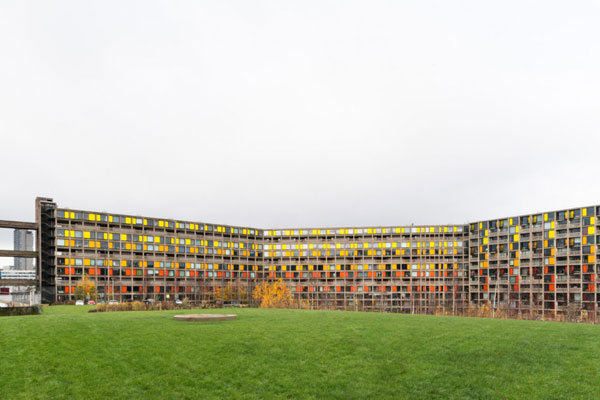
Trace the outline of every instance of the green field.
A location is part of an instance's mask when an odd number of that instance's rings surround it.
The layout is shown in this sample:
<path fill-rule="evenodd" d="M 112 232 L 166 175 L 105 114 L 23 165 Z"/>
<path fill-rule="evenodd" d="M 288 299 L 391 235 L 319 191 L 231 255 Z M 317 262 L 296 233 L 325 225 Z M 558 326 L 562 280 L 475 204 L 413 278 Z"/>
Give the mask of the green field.
<path fill-rule="evenodd" d="M 439 398 L 525 398 L 529 399 L 572 398 L 600 398 L 600 326 L 563 323 L 367 313 L 288 310 L 232 309 L 227 311 L 238 314 L 238 321 L 195 323 L 172 321 L 172 315 L 197 311 L 87 313 L 88 307 L 55 306 L 45 307 L 42 316 L 0 317 L 0 399 L 119 398 L 203 399 L 208 398 L 316 398 L 320 399 Z"/>

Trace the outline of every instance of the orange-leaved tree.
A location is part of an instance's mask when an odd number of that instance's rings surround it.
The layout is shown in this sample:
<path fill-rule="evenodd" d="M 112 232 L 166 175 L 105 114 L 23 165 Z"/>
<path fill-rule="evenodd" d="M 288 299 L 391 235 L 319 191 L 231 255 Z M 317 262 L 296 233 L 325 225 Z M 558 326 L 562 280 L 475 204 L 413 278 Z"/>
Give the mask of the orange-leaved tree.
<path fill-rule="evenodd" d="M 97 301 L 97 291 L 95 283 L 91 280 L 87 274 L 84 274 L 81 279 L 77 284 L 75 291 L 75 298 L 78 300 L 84 300 L 88 298 L 89 295 L 89 300 Z"/>
<path fill-rule="evenodd" d="M 244 288 L 239 285 L 235 285 L 230 282 L 224 287 L 219 286 L 214 289 L 214 296 L 215 300 L 226 301 L 238 301 L 244 303 L 248 301 L 248 292 Z"/>
<path fill-rule="evenodd" d="M 271 282 L 265 282 L 256 287 L 253 292 L 252 296 L 259 304 L 259 308 L 294 308 L 294 300 L 290 290 L 280 278 L 279 280 Z"/>

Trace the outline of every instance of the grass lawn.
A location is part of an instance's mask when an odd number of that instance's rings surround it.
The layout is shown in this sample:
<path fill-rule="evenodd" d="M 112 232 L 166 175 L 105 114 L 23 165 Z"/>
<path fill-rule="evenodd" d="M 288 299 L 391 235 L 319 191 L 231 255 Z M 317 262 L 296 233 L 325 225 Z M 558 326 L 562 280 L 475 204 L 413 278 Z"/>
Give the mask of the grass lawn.
<path fill-rule="evenodd" d="M 519 398 L 536 399 L 569 398 L 600 399 L 600 326 L 546 322 L 346 312 L 246 309 L 225 310 L 239 315 L 236 321 L 205 323 L 176 322 L 170 317 L 176 314 L 200 312 L 196 310 L 151 312 L 87 313 L 88 307 L 54 306 L 45 308 L 40 316 L 0 317 L 0 399 L 117 398 L 203 399 L 210 398 L 316 398 L 320 399 L 441 398 Z M 207 310 L 216 314 L 224 310 Z"/>

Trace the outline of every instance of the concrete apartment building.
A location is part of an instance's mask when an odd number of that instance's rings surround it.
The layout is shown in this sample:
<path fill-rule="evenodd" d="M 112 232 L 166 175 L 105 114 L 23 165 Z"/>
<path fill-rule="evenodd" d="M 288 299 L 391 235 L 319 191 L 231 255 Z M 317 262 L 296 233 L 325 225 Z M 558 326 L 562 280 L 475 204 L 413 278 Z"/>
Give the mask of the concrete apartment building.
<path fill-rule="evenodd" d="M 75 287 L 84 273 L 96 282 L 100 296 L 119 300 L 170 299 L 187 297 L 192 300 L 209 299 L 217 288 L 230 287 L 251 291 L 256 284 L 268 280 L 282 279 L 291 289 L 296 297 L 310 300 L 315 307 L 400 312 L 429 312 L 440 306 L 460 311 L 471 305 L 489 304 L 523 312 L 552 312 L 564 310 L 570 304 L 595 312 L 600 304 L 597 264 L 598 219 L 600 206 L 583 207 L 452 225 L 264 229 L 59 208 L 51 199 L 37 198 L 36 206 L 41 273 L 42 302 L 60 302 L 72 300 Z"/>

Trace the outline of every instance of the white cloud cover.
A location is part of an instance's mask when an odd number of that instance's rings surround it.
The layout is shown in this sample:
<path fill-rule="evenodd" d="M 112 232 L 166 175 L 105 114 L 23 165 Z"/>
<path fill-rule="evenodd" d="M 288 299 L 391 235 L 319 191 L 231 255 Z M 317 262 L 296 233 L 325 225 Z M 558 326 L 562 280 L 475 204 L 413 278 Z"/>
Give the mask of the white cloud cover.
<path fill-rule="evenodd" d="M 597 2 L 523 1 L 488 2 L 474 1 L 251 1 L 100 1 L 0 1 L 0 129 L 1 219 L 34 220 L 33 199 L 38 195 L 53 197 L 61 206 L 261 227 L 384 225 L 416 223 L 455 223 L 600 203 L 598 152 L 600 141 L 600 7 Z"/>

